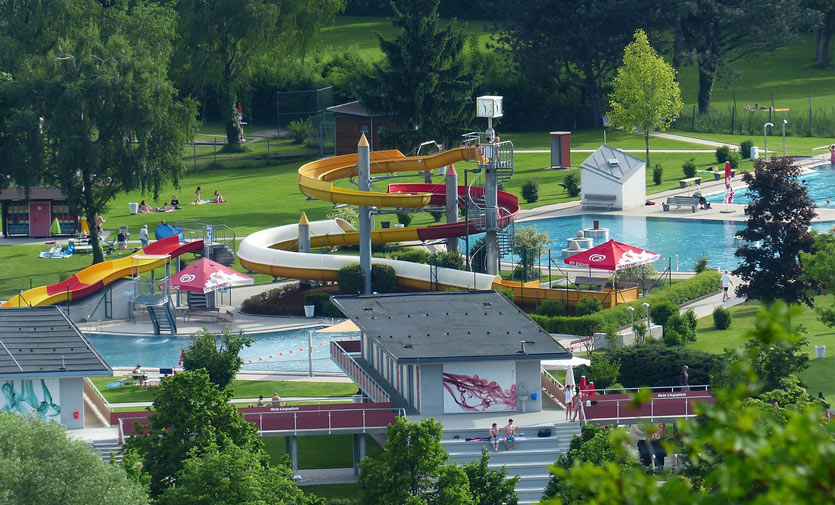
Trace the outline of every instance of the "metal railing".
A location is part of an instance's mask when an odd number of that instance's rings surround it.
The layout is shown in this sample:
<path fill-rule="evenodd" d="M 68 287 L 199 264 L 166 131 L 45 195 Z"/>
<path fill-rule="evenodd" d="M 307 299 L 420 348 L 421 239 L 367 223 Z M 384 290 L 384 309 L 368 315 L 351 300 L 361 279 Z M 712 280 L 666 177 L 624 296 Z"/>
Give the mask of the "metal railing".
<path fill-rule="evenodd" d="M 653 398 L 636 409 L 627 406 L 622 408 L 622 403 L 631 404 L 633 399 L 629 398 L 600 399 L 584 395 L 580 399 L 581 417 L 581 424 L 591 421 L 598 421 L 602 420 L 611 421 L 618 425 L 623 420 L 646 419 L 653 423 L 656 418 L 666 419 L 671 418 L 688 418 L 696 415 L 690 404 L 694 401 L 703 401 L 714 400 L 710 394 L 706 393 L 701 395 L 683 396 L 672 398 Z M 598 408 L 607 404 L 614 404 L 615 408 L 614 415 L 597 416 L 593 412 L 590 417 L 585 410 L 587 401 Z M 682 410 L 671 412 L 669 408 L 658 412 L 655 404 L 664 404 L 668 405 L 673 402 L 682 405 Z M 648 404 L 650 410 L 644 413 Z"/>
<path fill-rule="evenodd" d="M 679 385 L 632 388 L 604 388 L 592 390 L 596 393 L 601 395 L 610 394 L 630 394 L 645 390 L 649 390 L 652 392 L 683 392 L 681 388 L 689 388 L 688 391 L 709 391 L 709 384 L 701 384 L 699 385 L 693 385 L 683 386 Z M 588 396 L 588 393 L 593 391 L 589 389 L 581 390 L 584 395 Z"/>
<path fill-rule="evenodd" d="M 564 390 L 565 386 L 547 370 L 541 367 L 541 373 L 542 377 L 541 382 L 542 388 L 551 396 L 565 407 L 565 394 Z"/>
<path fill-rule="evenodd" d="M 344 372 L 375 402 L 391 402 L 390 395 L 360 366 L 336 340 L 331 340 L 330 347 L 331 357 Z"/>
<path fill-rule="evenodd" d="M 315 411 L 270 412 L 244 413 L 244 418 L 255 424 L 261 435 L 265 432 L 280 432 L 296 434 L 300 431 L 321 430 L 331 434 L 336 429 L 360 430 L 364 433 L 370 428 L 385 428 L 394 421 L 396 417 L 405 416 L 405 408 L 383 408 L 326 409 Z M 284 418 L 292 417 L 292 428 L 264 429 L 265 418 L 269 422 L 271 417 L 274 423 L 276 417 Z M 320 417 L 327 413 L 327 424 L 322 423 L 320 419 L 312 423 L 303 418 Z M 358 423 L 347 422 L 353 419 L 362 420 Z M 252 420 L 257 416 L 257 422 Z M 285 421 L 285 425 L 291 424 Z"/>

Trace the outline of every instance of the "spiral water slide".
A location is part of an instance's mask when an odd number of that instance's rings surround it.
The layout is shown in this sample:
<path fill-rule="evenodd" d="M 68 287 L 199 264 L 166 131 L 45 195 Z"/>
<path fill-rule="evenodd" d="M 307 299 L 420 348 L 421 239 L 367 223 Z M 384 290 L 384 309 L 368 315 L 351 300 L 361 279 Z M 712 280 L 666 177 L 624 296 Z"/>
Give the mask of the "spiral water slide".
<path fill-rule="evenodd" d="M 443 206 L 446 200 L 445 184 L 390 184 L 387 193 L 361 191 L 333 186 L 334 181 L 358 176 L 357 154 L 349 154 L 310 162 L 299 168 L 298 177 L 300 191 L 309 197 L 338 204 L 357 205 L 382 208 L 420 209 L 430 205 Z M 336 280 L 340 268 L 358 262 L 357 256 L 349 256 L 298 252 L 299 224 L 291 224 L 259 231 L 248 236 L 240 244 L 238 254 L 242 266 L 254 271 L 278 277 L 312 280 Z M 372 263 L 389 265 L 395 270 L 399 285 L 421 290 L 452 288 L 490 289 L 503 283 L 498 276 L 430 266 L 411 262 L 373 257 Z M 475 160 L 478 152 L 476 147 L 463 147 L 428 156 L 407 157 L 397 150 L 370 152 L 371 175 L 434 170 L 457 162 Z M 371 230 L 372 243 L 422 241 L 456 237 L 479 232 L 475 223 L 458 222 L 438 225 Z M 307 222 L 312 248 L 355 245 L 359 243 L 359 232 L 343 219 Z M 499 190 L 498 195 L 500 221 L 508 225 L 519 209 L 517 196 Z M 471 198 L 480 199 L 482 189 L 474 187 L 469 189 Z M 458 201 L 462 202 L 467 191 L 466 186 L 458 186 Z"/>

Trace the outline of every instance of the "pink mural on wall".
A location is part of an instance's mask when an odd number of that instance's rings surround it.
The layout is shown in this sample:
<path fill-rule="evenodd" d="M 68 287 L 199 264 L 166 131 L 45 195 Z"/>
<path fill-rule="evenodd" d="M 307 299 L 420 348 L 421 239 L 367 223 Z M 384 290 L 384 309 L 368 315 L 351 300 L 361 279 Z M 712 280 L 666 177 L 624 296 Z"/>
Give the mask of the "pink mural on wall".
<path fill-rule="evenodd" d="M 511 369 L 505 365 L 498 369 L 492 370 L 494 366 L 482 366 L 478 373 L 467 373 L 467 370 L 449 370 L 457 366 L 445 365 L 443 374 L 444 400 L 444 412 L 476 412 L 499 411 L 515 411 L 517 400 L 515 378 L 515 365 Z M 472 369 L 472 364 L 467 367 Z"/>

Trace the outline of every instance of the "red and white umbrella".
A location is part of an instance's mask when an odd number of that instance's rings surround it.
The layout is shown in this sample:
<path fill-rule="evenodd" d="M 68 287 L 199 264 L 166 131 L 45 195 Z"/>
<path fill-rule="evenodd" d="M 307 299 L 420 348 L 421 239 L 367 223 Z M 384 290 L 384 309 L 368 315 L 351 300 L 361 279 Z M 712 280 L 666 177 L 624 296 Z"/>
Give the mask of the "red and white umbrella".
<path fill-rule="evenodd" d="M 568 265 L 614 271 L 630 268 L 659 260 L 659 254 L 612 240 L 590 249 L 568 257 L 563 260 Z"/>
<path fill-rule="evenodd" d="M 731 185 L 731 176 L 732 178 L 731 166 L 729 162 L 726 162 L 725 167 L 724 175 L 725 185 L 725 189 L 723 201 L 725 204 L 729 204 L 733 203 L 734 191 Z"/>
<path fill-rule="evenodd" d="M 248 285 L 255 283 L 253 279 L 220 264 L 206 258 L 203 258 L 174 275 L 171 284 L 172 288 L 199 293 L 207 293 L 231 286 Z"/>

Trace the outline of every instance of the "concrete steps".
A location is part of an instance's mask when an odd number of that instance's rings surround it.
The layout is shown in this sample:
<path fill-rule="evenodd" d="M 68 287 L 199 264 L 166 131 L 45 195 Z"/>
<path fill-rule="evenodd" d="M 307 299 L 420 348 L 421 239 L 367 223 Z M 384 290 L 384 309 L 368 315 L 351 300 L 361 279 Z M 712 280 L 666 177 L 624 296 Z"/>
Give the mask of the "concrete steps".
<path fill-rule="evenodd" d="M 450 462 L 467 463 L 480 458 L 482 448 L 487 448 L 490 456 L 489 467 L 495 469 L 506 467 L 509 476 L 520 476 L 516 491 L 520 504 L 529 504 L 538 503 L 550 477 L 548 466 L 553 465 L 559 456 L 568 450 L 571 439 L 581 430 L 577 423 L 560 423 L 548 427 L 553 431 L 550 437 L 537 437 L 537 432 L 544 427 L 533 427 L 520 430 L 526 436 L 519 439 L 513 450 L 507 450 L 501 442 L 498 452 L 494 452 L 491 444 L 486 441 L 466 441 L 467 438 L 486 437 L 487 429 L 473 430 L 453 430 L 444 433 L 441 443 L 450 456 Z"/>
<path fill-rule="evenodd" d="M 111 454 L 112 452 L 112 462 L 121 463 L 123 458 L 121 445 L 117 439 L 113 439 L 111 440 L 96 440 L 91 442 L 91 446 L 98 452 L 102 460 L 106 462 L 111 462 Z"/>

